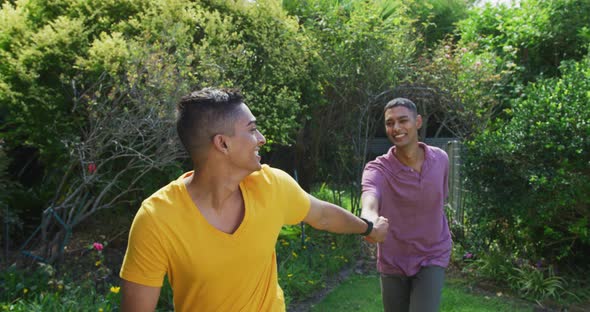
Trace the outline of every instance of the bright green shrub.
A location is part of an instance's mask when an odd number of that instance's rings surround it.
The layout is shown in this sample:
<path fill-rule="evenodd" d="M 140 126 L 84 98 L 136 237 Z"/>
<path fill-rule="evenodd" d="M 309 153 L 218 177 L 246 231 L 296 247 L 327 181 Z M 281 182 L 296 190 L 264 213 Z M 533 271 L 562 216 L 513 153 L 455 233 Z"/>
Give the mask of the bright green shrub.
<path fill-rule="evenodd" d="M 120 149 L 114 145 L 105 143 L 93 149 L 87 145 L 83 148 L 92 152 L 77 156 L 73 147 L 88 142 L 98 119 L 102 123 L 106 114 L 123 110 L 113 122 L 142 119 L 143 114 L 154 121 L 170 118 L 174 109 L 174 103 L 183 92 L 207 86 L 241 87 L 267 138 L 269 149 L 275 144 L 290 144 L 299 128 L 299 122 L 306 114 L 306 104 L 301 102 L 302 86 L 307 84 L 308 41 L 294 18 L 288 17 L 277 2 L 213 1 L 203 3 L 184 0 L 118 1 L 48 1 L 25 0 L 4 3 L 0 12 L 0 118 L 0 131 L 9 155 L 19 152 L 28 154 L 26 159 L 14 163 L 14 172 L 26 172 L 9 178 L 24 180 L 30 189 L 25 191 L 31 203 L 27 209 L 28 221 L 32 224 L 53 201 L 60 202 L 81 184 L 75 181 L 86 178 L 85 169 L 88 164 L 99 166 L 103 178 L 116 175 L 118 183 L 132 182 L 142 186 L 128 198 L 119 197 L 121 201 L 130 200 L 135 206 L 137 199 L 151 194 L 166 176 L 156 171 L 168 169 L 159 165 L 136 182 L 135 174 L 118 175 L 130 160 L 119 159 L 101 167 L 100 159 L 108 159 Z M 112 133 L 111 142 L 127 144 L 130 133 Z M 104 184 L 98 183 L 81 193 L 102 194 Z M 80 200 L 110 200 L 118 196 L 103 195 Z M 168 130 L 142 128 L 142 134 L 161 133 Z M 11 201 L 24 205 L 19 199 L 22 194 L 10 193 Z M 180 162 L 169 162 L 175 174 Z M 83 202 L 84 207 L 102 205 L 97 203 Z M 111 124 L 110 131 L 123 125 Z M 146 155 L 156 151 L 147 149 Z"/>
<path fill-rule="evenodd" d="M 300 127 L 300 122 L 307 114 L 308 104 L 301 100 L 303 88 L 309 78 L 307 69 L 310 50 L 309 39 L 304 35 L 295 18 L 287 15 L 277 1 L 266 0 L 254 3 L 225 1 L 213 1 L 209 4 L 210 8 L 199 16 L 203 38 L 194 46 L 198 61 L 195 72 L 201 85 L 217 85 L 239 87 L 244 90 L 247 104 L 251 107 L 267 140 L 268 148 L 273 144 L 285 145 L 293 143 L 295 135 Z"/>
<path fill-rule="evenodd" d="M 522 78 L 525 82 L 536 80 L 539 75 L 548 76 L 554 76 L 559 73 L 558 66 L 564 60 L 581 60 L 588 50 L 587 46 L 589 42 L 588 30 L 590 26 L 590 2 L 583 0 L 519 0 L 520 5 L 515 7 L 508 7 L 503 5 L 495 6 L 488 5 L 484 8 L 476 8 L 472 10 L 468 18 L 458 24 L 458 32 L 464 44 L 473 43 L 478 45 L 480 49 L 493 51 L 501 55 L 504 49 L 508 47 L 518 50 L 516 64 L 525 68 Z"/>

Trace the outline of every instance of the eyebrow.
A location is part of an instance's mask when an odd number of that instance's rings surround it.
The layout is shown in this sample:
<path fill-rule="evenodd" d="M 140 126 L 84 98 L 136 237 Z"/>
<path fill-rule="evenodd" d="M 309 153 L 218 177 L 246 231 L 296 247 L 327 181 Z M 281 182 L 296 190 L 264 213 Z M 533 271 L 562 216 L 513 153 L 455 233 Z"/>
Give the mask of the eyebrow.
<path fill-rule="evenodd" d="M 254 119 L 250 121 L 247 125 L 248 126 L 253 125 L 251 124 L 256 125 L 256 119 Z"/>
<path fill-rule="evenodd" d="M 396 117 L 398 118 L 392 117 L 386 118 L 385 121 L 396 120 L 404 119 L 406 118 L 410 118 L 409 115 L 403 115 L 401 116 Z"/>

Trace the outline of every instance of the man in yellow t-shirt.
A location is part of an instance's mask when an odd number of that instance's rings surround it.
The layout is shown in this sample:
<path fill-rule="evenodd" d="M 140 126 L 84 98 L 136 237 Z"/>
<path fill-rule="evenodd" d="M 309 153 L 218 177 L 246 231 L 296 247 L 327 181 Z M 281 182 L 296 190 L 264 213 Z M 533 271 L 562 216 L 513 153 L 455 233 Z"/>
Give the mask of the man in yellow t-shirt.
<path fill-rule="evenodd" d="M 183 97 L 178 105 L 177 132 L 193 163 L 193 171 L 186 173 L 156 192 L 144 201 L 133 222 L 129 236 L 129 243 L 120 274 L 122 280 L 122 311 L 153 311 L 157 303 L 164 276 L 168 276 L 173 290 L 175 311 L 285 311 L 283 295 L 278 283 L 275 244 L 282 226 L 303 221 L 315 228 L 336 233 L 358 233 L 366 236 L 369 241 L 382 242 L 387 232 L 388 220 L 380 216 L 373 222 L 359 218 L 338 206 L 319 200 L 308 194 L 285 172 L 260 164 L 259 149 L 266 141 L 256 127 L 256 120 L 237 91 L 206 88 Z"/>

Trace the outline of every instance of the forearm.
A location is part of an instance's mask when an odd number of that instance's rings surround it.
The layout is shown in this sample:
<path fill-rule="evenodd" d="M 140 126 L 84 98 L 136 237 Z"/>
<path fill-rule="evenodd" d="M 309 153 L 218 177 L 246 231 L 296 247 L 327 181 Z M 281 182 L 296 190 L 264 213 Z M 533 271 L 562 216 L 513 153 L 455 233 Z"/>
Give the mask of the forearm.
<path fill-rule="evenodd" d="M 362 209 L 361 213 L 361 217 L 370 221 L 374 222 L 379 216 L 377 211 L 375 210 L 366 209 Z"/>
<path fill-rule="evenodd" d="M 315 227 L 319 229 L 334 233 L 342 233 L 359 234 L 364 233 L 367 229 L 367 224 L 362 220 L 350 212 L 336 205 L 326 202 L 322 202 L 323 205 L 321 221 Z"/>
<path fill-rule="evenodd" d="M 363 234 L 370 228 L 372 229 L 366 238 L 372 242 L 382 242 L 385 238 L 388 227 L 388 219 L 381 217 L 377 217 L 372 221 L 372 227 L 363 220 L 357 217 L 350 212 L 336 205 L 317 199 L 310 195 L 311 207 L 304 221 L 317 229 L 328 231 L 334 233 Z"/>
<path fill-rule="evenodd" d="M 362 208 L 361 213 L 361 217 L 373 222 L 379 217 L 378 200 L 374 195 L 370 194 L 363 194 L 361 198 L 361 202 Z"/>

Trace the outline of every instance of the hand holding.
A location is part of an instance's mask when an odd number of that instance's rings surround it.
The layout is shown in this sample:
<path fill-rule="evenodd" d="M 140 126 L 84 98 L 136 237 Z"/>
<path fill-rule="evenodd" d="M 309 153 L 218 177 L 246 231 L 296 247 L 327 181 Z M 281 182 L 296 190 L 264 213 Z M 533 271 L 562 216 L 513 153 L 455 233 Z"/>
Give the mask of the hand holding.
<path fill-rule="evenodd" d="M 373 229 L 369 235 L 365 238 L 367 242 L 374 243 L 379 243 L 384 241 L 386 236 L 388 232 L 389 223 L 387 218 L 380 216 L 375 220 L 374 224 Z"/>

